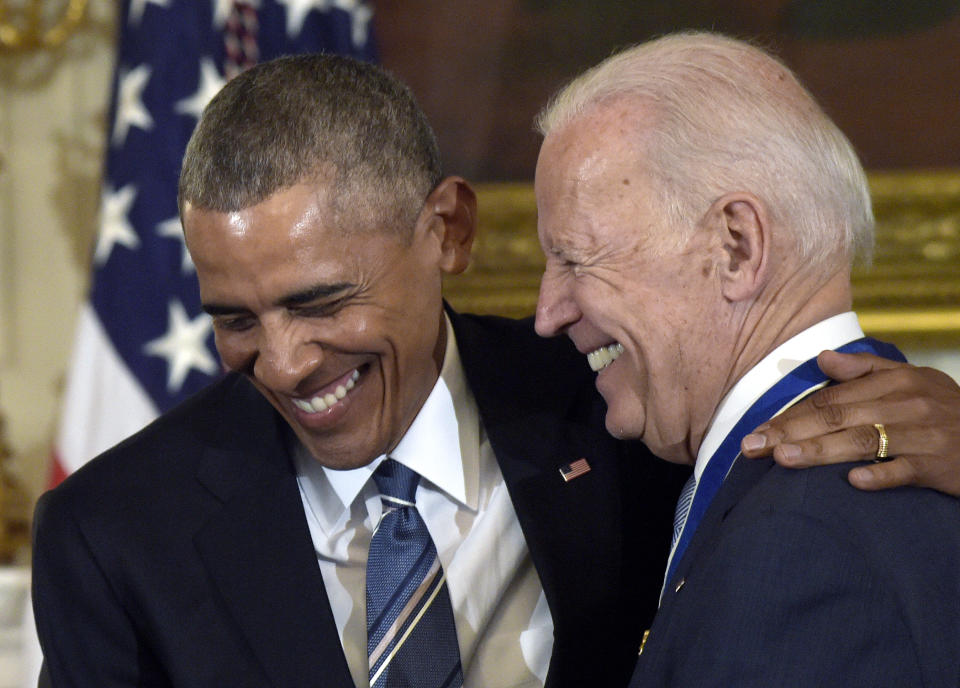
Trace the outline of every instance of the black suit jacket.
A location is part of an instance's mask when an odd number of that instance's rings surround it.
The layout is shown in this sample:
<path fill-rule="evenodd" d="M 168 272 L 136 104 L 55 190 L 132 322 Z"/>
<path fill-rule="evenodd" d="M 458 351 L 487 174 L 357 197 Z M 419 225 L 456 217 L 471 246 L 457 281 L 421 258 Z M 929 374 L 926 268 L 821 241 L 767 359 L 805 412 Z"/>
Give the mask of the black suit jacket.
<path fill-rule="evenodd" d="M 231 374 L 74 474 L 63 485 L 42 497 L 35 514 L 34 601 L 37 626 L 53 686 L 232 686 L 352 686 L 311 542 L 291 462 L 282 447 L 289 428 L 246 379 Z M 642 632 L 653 613 L 666 555 L 673 505 L 686 473 L 654 459 L 639 445 L 615 442 L 603 430 L 604 409 L 584 360 L 563 341 L 542 341 L 535 336 L 529 322 L 451 315 L 464 367 L 538 571 L 555 624 L 555 643 L 547 680 L 549 687 L 623 685 L 629 678 Z M 559 466 L 586 456 L 592 471 L 568 483 L 561 480 Z"/>
<path fill-rule="evenodd" d="M 868 493 L 852 488 L 847 479 L 850 463 L 795 471 L 764 461 L 737 461 L 700 523 L 667 589 L 636 669 L 631 688 L 807 688 L 811 686 L 888 688 L 960 686 L 960 501 L 919 487 Z"/>

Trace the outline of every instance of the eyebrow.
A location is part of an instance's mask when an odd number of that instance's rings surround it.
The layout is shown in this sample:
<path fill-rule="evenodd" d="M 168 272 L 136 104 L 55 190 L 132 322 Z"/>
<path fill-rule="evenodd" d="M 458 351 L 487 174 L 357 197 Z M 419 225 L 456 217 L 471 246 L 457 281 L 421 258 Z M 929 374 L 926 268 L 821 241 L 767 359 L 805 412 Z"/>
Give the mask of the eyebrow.
<path fill-rule="evenodd" d="M 348 282 L 340 282 L 342 283 L 325 284 L 317 285 L 289 295 L 280 299 L 279 304 L 287 307 L 301 305 L 317 300 L 330 297 L 351 289 L 356 285 Z"/>
<path fill-rule="evenodd" d="M 326 284 L 316 285 L 282 297 L 277 303 L 281 306 L 288 307 L 297 306 L 333 296 L 338 295 L 355 287 L 354 283 L 346 282 Z M 214 303 L 206 303 L 202 305 L 203 311 L 212 316 L 228 315 L 246 312 L 247 308 Z"/>

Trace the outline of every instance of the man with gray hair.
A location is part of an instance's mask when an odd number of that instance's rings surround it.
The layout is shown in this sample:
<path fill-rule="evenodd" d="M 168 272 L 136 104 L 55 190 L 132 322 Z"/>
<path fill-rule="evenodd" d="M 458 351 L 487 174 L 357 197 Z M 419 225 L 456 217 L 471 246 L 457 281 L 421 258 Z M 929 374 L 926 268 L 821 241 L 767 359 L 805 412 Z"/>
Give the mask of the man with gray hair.
<path fill-rule="evenodd" d="M 680 497 L 659 611 L 645 641 L 631 686 L 957 686 L 960 669 L 960 504 L 953 498 L 914 487 L 868 496 L 849 486 L 846 464 L 793 473 L 768 461 L 738 460 L 744 435 L 828 382 L 815 361 L 824 349 L 900 358 L 895 348 L 864 336 L 851 309 L 851 262 L 870 253 L 873 221 L 865 175 L 850 144 L 784 64 L 754 46 L 711 33 L 669 35 L 615 55 L 576 79 L 559 93 L 538 119 L 544 137 L 536 172 L 539 237 L 547 259 L 535 324 L 540 335 L 567 334 L 597 373 L 596 386 L 607 402 L 606 427 L 616 437 L 641 439 L 658 457 L 694 466 L 694 474 Z M 886 455 L 887 429 L 877 423 L 878 455 Z"/>

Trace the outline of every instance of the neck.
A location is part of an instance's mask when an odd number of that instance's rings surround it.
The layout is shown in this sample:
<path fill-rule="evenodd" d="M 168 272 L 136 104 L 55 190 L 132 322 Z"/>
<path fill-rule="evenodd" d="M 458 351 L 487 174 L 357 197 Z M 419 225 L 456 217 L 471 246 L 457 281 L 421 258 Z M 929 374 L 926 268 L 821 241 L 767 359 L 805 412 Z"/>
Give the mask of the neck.
<path fill-rule="evenodd" d="M 726 359 L 726 374 L 718 378 L 712 394 L 701 396 L 706 403 L 694 421 L 686 450 L 691 462 L 697 455 L 702 441 L 722 400 L 736 383 L 768 354 L 784 342 L 815 324 L 832 316 L 852 310 L 849 268 L 836 268 L 825 276 L 821 267 L 819 275 L 796 273 L 780 283 L 770 285 L 759 297 L 741 307 L 734 306 L 733 311 L 736 335 L 729 343 L 728 354 L 722 357 Z"/>
<path fill-rule="evenodd" d="M 799 271 L 781 283 L 772 285 L 755 301 L 747 307 L 747 315 L 737 341 L 734 361 L 726 382 L 724 394 L 748 371 L 779 345 L 818 322 L 852 309 L 852 298 L 849 267 L 836 267 L 824 276 L 823 270 Z"/>
<path fill-rule="evenodd" d="M 833 270 L 824 277 L 822 271 L 818 276 L 798 272 L 780 284 L 772 285 L 755 301 L 747 307 L 747 314 L 737 340 L 733 362 L 725 385 L 724 394 L 748 371 L 779 345 L 818 322 L 852 309 L 852 297 L 849 269 L 845 266 Z"/>

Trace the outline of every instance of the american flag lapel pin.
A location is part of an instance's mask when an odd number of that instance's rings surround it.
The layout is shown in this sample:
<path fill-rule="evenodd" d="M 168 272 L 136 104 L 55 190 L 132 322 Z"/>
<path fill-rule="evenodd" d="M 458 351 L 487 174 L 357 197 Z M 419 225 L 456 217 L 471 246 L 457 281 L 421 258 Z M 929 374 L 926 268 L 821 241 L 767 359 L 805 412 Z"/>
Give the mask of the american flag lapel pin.
<path fill-rule="evenodd" d="M 559 468 L 560 473 L 564 481 L 568 482 L 589 472 L 591 468 L 586 458 L 581 458 L 571 463 L 564 465 Z"/>

